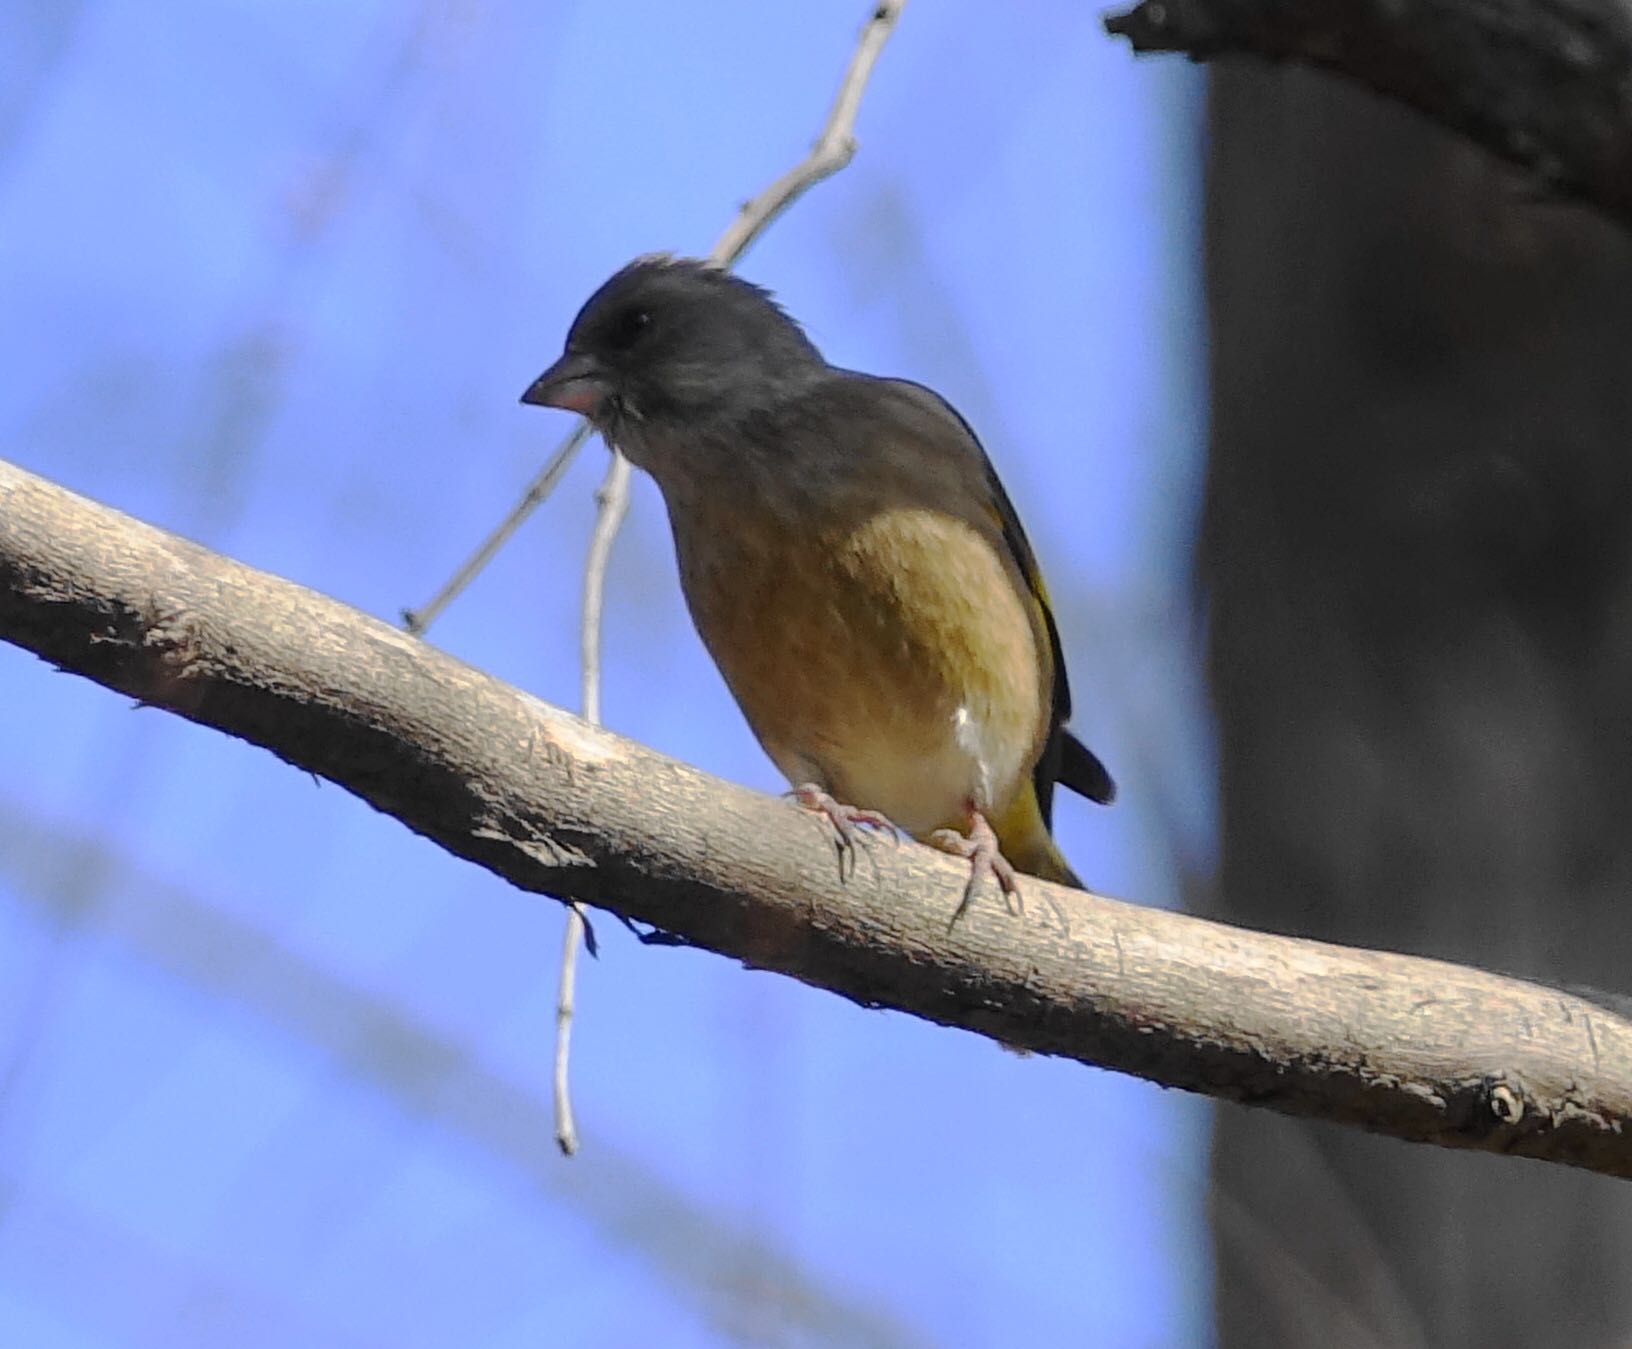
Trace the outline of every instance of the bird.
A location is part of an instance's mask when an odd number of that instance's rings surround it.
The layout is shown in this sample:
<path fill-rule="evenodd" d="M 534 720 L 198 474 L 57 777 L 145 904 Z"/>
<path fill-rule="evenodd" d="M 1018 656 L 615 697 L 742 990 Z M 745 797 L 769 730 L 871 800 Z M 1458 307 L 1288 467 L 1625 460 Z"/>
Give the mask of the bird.
<path fill-rule="evenodd" d="M 1072 702 L 1058 629 L 1034 552 L 989 457 L 967 422 L 944 398 L 921 384 L 831 366 L 770 291 L 708 261 L 658 254 L 636 258 L 594 292 L 571 323 L 561 356 L 527 387 L 522 402 L 580 413 L 659 488 L 669 517 L 684 597 L 697 631 L 759 742 L 803 806 L 826 817 L 837 830 L 841 857 L 860 827 L 891 828 L 967 861 L 971 870 L 954 923 L 983 882 L 996 881 L 1013 910 L 1020 904 L 1016 871 L 1082 889 L 1051 834 L 1055 784 L 1109 805 L 1116 785 L 1101 760 L 1065 728 Z"/>

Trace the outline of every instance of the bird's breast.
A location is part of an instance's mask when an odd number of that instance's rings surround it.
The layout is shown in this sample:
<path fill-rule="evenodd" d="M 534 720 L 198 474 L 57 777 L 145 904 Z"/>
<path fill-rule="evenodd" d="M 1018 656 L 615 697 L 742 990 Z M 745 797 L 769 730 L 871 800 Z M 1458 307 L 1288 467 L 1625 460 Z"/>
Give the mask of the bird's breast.
<path fill-rule="evenodd" d="M 1032 613 L 995 540 L 967 521 L 922 506 L 899 506 L 800 529 L 778 519 L 675 522 L 682 580 L 695 623 L 760 741 L 789 780 L 813 779 L 850 804 L 881 810 L 914 835 L 959 821 L 968 802 L 987 809 L 1005 804 L 1031 769 L 1046 733 L 1048 679 Z"/>

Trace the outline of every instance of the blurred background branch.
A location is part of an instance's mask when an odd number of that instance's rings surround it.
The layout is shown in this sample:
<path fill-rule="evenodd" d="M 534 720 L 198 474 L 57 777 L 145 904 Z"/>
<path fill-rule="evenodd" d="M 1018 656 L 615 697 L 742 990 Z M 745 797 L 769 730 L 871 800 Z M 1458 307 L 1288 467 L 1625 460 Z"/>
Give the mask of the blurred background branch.
<path fill-rule="evenodd" d="M 1469 137 L 1501 157 L 1530 171 L 1545 188 L 1589 202 L 1632 227 L 1632 13 L 1619 0 L 1423 0 L 1407 5 L 1381 0 L 1147 0 L 1104 20 L 1108 33 L 1126 38 L 1137 52 L 1180 52 L 1198 61 L 1238 54 L 1311 65 L 1353 79 Z"/>
<path fill-rule="evenodd" d="M 792 1333 L 874 1349 L 904 1349 L 924 1342 L 891 1316 L 827 1286 L 800 1259 L 690 1198 L 637 1156 L 608 1139 L 580 1166 L 562 1167 L 535 1144 L 548 1129 L 546 1108 L 535 1092 L 498 1074 L 469 1046 L 306 957 L 271 930 L 221 910 L 209 897 L 151 875 L 137 857 L 111 850 L 105 840 L 64 830 L 13 797 L 0 814 L 0 875 L 20 884 L 29 902 L 54 924 L 70 928 L 81 922 L 84 899 L 80 876 L 88 868 L 120 875 L 120 889 L 103 897 L 100 930 L 106 940 L 146 966 L 176 978 L 210 1001 L 217 1015 L 247 1015 L 312 1048 L 334 1071 L 358 1082 L 417 1126 L 446 1129 L 512 1176 L 515 1183 L 568 1207 L 578 1219 L 642 1261 L 681 1299 L 696 1303 L 722 1326 L 739 1325 L 757 1304 Z M 204 1285 L 193 1292 L 212 1326 L 227 1340 L 246 1315 L 273 1316 L 274 1327 L 294 1333 L 288 1308 L 256 1305 L 252 1291 Z M 44 1249 L 68 1260 L 85 1259 L 84 1236 L 55 1230 L 61 1221 L 87 1222 L 62 1205 L 31 1202 L 26 1217 L 40 1223 L 42 1210 L 67 1213 L 36 1234 Z M 134 1261 L 141 1249 L 116 1230 L 101 1238 L 111 1261 Z M 379 1179 L 365 1171 L 351 1175 L 347 1204 L 356 1205 Z M 294 1326 L 330 1345 L 333 1328 L 316 1321 Z M 0 1193 L 10 1188 L 12 1177 L 0 1171 Z"/>
<path fill-rule="evenodd" d="M 436 842 L 529 890 L 606 905 L 695 944 L 877 1006 L 889 1006 L 1024 1048 L 1134 1073 L 1160 1083 L 1417 1140 L 1528 1156 L 1632 1178 L 1632 1025 L 1563 993 L 1469 968 L 1261 934 L 1054 887 L 1019 920 L 995 900 L 947 931 L 962 868 L 929 850 L 875 840 L 859 881 L 839 878 L 826 832 L 784 802 L 723 783 L 558 712 L 351 609 L 105 509 L 12 467 L 0 465 L 0 635 L 107 686 L 271 749 L 289 762 L 340 783 Z"/>

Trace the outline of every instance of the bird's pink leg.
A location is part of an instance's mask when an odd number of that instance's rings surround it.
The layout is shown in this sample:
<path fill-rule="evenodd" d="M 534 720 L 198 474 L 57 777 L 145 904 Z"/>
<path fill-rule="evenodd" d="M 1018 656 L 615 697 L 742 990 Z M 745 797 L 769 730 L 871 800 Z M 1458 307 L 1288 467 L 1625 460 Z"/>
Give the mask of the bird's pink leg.
<path fill-rule="evenodd" d="M 950 828 L 936 829 L 924 841 L 939 850 L 967 860 L 971 868 L 970 878 L 949 924 L 949 931 L 967 911 L 981 882 L 989 877 L 998 883 L 1012 913 L 1018 915 L 1023 911 L 1016 872 L 1010 862 L 1003 856 L 995 833 L 984 815 L 970 803 L 966 815 L 966 833 Z"/>
<path fill-rule="evenodd" d="M 815 783 L 805 783 L 793 788 L 790 794 L 798 805 L 828 820 L 836 832 L 842 880 L 846 857 L 850 862 L 850 871 L 853 876 L 859 831 L 864 828 L 884 830 L 895 836 L 898 832 L 893 822 L 880 812 L 850 805 L 839 801 Z"/>

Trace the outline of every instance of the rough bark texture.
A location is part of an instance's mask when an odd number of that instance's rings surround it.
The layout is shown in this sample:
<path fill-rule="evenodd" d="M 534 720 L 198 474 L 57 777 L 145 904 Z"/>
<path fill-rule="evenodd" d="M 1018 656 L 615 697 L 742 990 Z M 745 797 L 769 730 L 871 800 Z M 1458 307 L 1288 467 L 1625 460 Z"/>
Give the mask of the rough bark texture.
<path fill-rule="evenodd" d="M 1542 1157 L 1632 1178 L 1632 1023 L 1555 990 L 1439 963 L 1270 936 L 1029 882 L 1026 916 L 1012 917 L 994 894 L 948 933 L 965 870 L 931 850 L 871 838 L 844 879 L 825 823 L 785 802 L 726 785 L 551 708 L 333 600 L 247 568 L 0 464 L 0 635 L 118 690 L 244 738 L 345 786 L 435 841 L 527 889 L 599 903 L 755 966 L 774 969 L 856 999 L 1181 1087 L 1443 1144 Z"/>
<path fill-rule="evenodd" d="M 1424 112 L 1440 124 L 1463 132 L 1562 194 L 1579 196 L 1632 225 L 1632 9 L 1622 0 L 1322 0 L 1144 0 L 1133 9 L 1105 20 L 1108 31 L 1128 39 L 1136 51 L 1182 52 L 1197 60 L 1235 53 L 1310 64 L 1346 76 Z"/>
<path fill-rule="evenodd" d="M 1223 917 L 1258 927 L 1427 953 L 1563 981 L 1632 988 L 1632 428 L 1632 251 L 1627 236 L 1590 212 L 1527 201 L 1523 179 L 1455 137 L 1357 89 L 1307 72 L 1246 65 L 1215 70 L 1210 117 L 1208 264 L 1214 416 L 1201 564 L 1221 739 Z M 1220 1112 L 1214 1168 L 1223 1345 L 1610 1345 L 1632 1336 L 1632 1193 L 1599 1180 L 1436 1157 L 1351 1133 Z M 1400 7 L 1402 25 L 1449 7 Z M 1557 7 L 1525 8 L 1538 24 Z"/>

